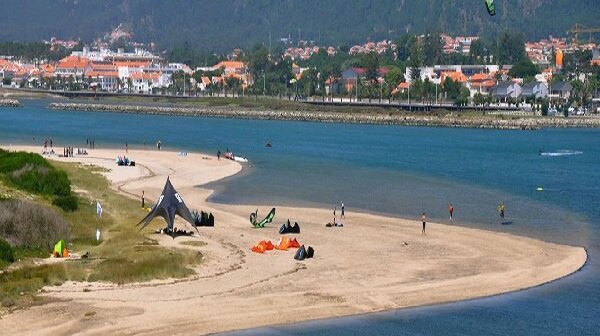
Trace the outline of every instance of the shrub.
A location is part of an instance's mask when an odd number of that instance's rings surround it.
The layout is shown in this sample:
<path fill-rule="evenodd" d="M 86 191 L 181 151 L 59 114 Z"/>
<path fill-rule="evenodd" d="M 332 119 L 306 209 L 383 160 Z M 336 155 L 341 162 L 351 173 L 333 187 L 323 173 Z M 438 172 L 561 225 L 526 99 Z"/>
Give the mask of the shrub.
<path fill-rule="evenodd" d="M 78 208 L 78 198 L 72 195 L 68 195 L 66 196 L 60 196 L 56 198 L 53 202 L 53 204 L 68 212 L 73 212 L 77 210 Z"/>
<path fill-rule="evenodd" d="M 5 174 L 9 181 L 16 185 L 20 189 L 39 194 L 51 196 L 67 196 L 71 194 L 70 181 L 66 173 L 53 167 L 50 163 L 38 154 L 20 152 L 14 153 L 0 150 L 0 173 Z"/>
<path fill-rule="evenodd" d="M 0 262 L 4 261 L 10 263 L 14 262 L 14 253 L 12 247 L 5 240 L 1 239 L 0 240 Z"/>
<path fill-rule="evenodd" d="M 55 210 L 45 206 L 22 200 L 6 200 L 0 202 L 0 237 L 8 242 L 15 248 L 42 249 L 48 250 L 53 248 L 54 244 L 60 239 L 68 240 L 69 236 L 69 225 L 62 216 L 62 215 Z"/>

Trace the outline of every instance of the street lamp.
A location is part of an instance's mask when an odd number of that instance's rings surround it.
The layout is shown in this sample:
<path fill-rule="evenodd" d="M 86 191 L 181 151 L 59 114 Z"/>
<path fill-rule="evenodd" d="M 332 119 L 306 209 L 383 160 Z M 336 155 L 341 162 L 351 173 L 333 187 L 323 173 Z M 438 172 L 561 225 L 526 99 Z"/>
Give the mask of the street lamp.
<path fill-rule="evenodd" d="M 409 82 L 408 84 L 408 99 L 409 111 L 411 111 L 410 94 L 410 88 L 411 86 Z"/>
<path fill-rule="evenodd" d="M 435 105 L 438 105 L 438 80 L 437 80 L 433 83 L 435 83 Z"/>

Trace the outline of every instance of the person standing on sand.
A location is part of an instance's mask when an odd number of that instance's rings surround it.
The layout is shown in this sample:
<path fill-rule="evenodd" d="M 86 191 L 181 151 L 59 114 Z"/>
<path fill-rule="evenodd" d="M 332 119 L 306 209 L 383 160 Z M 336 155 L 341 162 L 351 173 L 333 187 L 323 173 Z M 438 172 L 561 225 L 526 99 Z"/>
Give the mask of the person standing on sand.
<path fill-rule="evenodd" d="M 128 153 L 128 142 L 126 141 L 125 145 L 126 149 L 126 153 Z"/>
<path fill-rule="evenodd" d="M 219 149 L 217 152 L 217 159 L 220 160 L 221 152 Z"/>
<path fill-rule="evenodd" d="M 341 218 L 345 218 L 345 209 L 343 201 L 339 202 L 341 203 Z"/>
<path fill-rule="evenodd" d="M 453 216 L 454 208 L 452 203 L 450 203 L 449 206 L 448 211 L 449 209 L 450 222 L 454 221 L 453 220 Z"/>
<path fill-rule="evenodd" d="M 505 214 L 505 206 L 503 202 L 501 202 L 498 207 L 498 210 L 501 222 L 502 223 L 504 222 Z"/>
<path fill-rule="evenodd" d="M 426 214 L 424 211 L 422 214 L 422 235 L 426 235 Z"/>
<path fill-rule="evenodd" d="M 142 204 L 142 208 L 145 208 L 145 199 L 144 190 L 142 190 L 141 200 Z"/>

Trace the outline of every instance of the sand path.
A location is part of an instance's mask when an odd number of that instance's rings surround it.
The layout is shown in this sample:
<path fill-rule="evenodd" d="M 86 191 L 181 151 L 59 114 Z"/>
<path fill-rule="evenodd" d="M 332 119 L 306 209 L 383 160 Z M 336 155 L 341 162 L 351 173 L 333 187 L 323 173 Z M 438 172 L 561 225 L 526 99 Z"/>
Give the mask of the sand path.
<path fill-rule="evenodd" d="M 359 213 L 348 213 L 343 228 L 327 228 L 323 225 L 332 219 L 331 210 L 278 207 L 274 223 L 263 229 L 252 229 L 247 218 L 256 206 L 235 206 L 205 203 L 212 191 L 194 186 L 235 174 L 241 170 L 240 164 L 192 153 L 182 156 L 169 152 L 130 150 L 128 155 L 136 160 L 138 167 L 116 167 L 113 158 L 123 150 L 93 150 L 88 157 L 61 159 L 99 165 L 111 170 L 107 175 L 115 188 L 138 197 L 143 189 L 148 199 L 157 199 L 168 175 L 189 207 L 211 211 L 216 215 L 215 228 L 201 228 L 200 238 L 178 238 L 160 237 L 160 244 L 175 246 L 188 239 L 200 239 L 208 244 L 198 248 L 209 260 L 197 269 L 197 276 L 181 281 L 158 281 L 120 286 L 100 283 L 67 283 L 59 287 L 47 288 L 49 297 L 65 300 L 13 313 L 0 320 L 0 334 L 105 335 L 127 334 L 170 335 L 202 334 L 237 329 L 461 300 L 508 292 L 539 285 L 563 277 L 580 269 L 588 256 L 583 248 L 560 245 L 513 235 L 439 224 L 428 224 L 428 236 L 421 236 L 420 222 Z M 278 226 L 288 218 L 301 224 L 300 243 L 315 247 L 315 258 L 300 263 L 293 259 L 294 251 L 270 251 L 263 255 L 253 253 L 248 249 L 261 239 L 278 240 Z M 271 208 L 259 207 L 259 215 L 265 215 Z M 20 149 L 39 152 L 38 148 L 20 147 Z M 83 316 L 88 312 L 95 312 L 93 316 Z"/>

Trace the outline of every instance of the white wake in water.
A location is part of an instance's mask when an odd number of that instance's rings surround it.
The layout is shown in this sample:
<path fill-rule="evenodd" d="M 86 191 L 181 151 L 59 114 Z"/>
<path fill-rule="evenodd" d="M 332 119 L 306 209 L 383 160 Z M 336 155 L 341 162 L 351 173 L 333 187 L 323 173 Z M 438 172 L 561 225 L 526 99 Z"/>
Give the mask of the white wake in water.
<path fill-rule="evenodd" d="M 545 156 L 553 157 L 558 156 L 563 156 L 580 155 L 584 153 L 582 151 L 570 150 L 559 150 L 555 152 L 541 152 L 540 155 Z"/>

